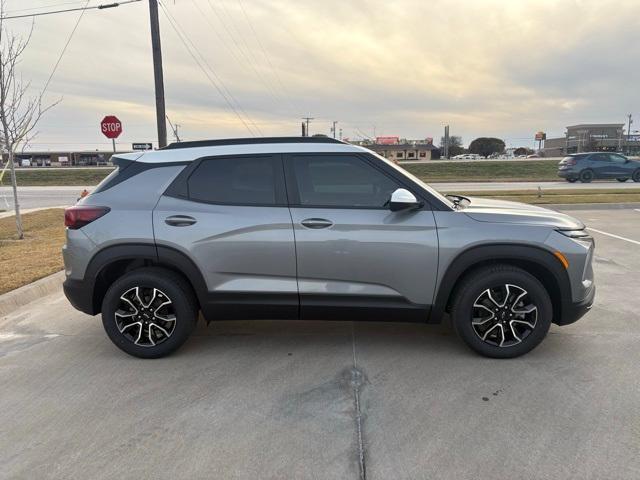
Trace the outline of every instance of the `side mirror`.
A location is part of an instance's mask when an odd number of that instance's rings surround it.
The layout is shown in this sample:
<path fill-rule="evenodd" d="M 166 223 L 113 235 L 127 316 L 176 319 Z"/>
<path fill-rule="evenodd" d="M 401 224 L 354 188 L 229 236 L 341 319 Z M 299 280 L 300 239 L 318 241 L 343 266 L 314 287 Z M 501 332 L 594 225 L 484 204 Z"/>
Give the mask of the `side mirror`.
<path fill-rule="evenodd" d="M 411 192 L 403 188 L 399 188 L 394 191 L 391 196 L 389 203 L 389 209 L 394 212 L 408 209 L 417 208 L 421 207 L 422 205 Z"/>

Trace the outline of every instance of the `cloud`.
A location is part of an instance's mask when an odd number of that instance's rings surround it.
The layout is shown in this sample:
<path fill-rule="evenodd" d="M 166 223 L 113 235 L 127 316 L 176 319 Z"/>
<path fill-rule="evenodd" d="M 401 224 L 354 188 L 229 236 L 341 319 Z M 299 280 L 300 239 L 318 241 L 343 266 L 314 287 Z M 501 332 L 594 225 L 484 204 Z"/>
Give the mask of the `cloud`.
<path fill-rule="evenodd" d="M 356 132 L 439 138 L 446 123 L 467 142 L 480 135 L 504 137 L 510 144 L 529 143 L 534 131 L 545 130 L 551 135 L 561 135 L 565 125 L 587 121 L 622 122 L 625 114 L 638 111 L 637 88 L 640 78 L 640 51 L 635 47 L 640 6 L 636 0 L 436 0 L 370 1 L 216 0 L 177 0 L 164 6 L 188 36 L 187 44 L 211 80 L 200 69 L 161 10 L 161 19 L 167 110 L 173 121 L 179 123 L 185 139 L 249 134 L 229 104 L 268 135 L 298 134 L 301 116 L 314 116 L 313 129 L 327 134 L 331 120 L 338 120 L 346 136 L 356 137 Z M 125 125 L 122 143 L 154 139 L 153 83 L 147 5 L 142 3 L 86 13 L 51 85 L 51 95 L 65 98 L 42 122 L 39 142 L 108 144 L 96 127 L 103 114 L 117 114 Z M 24 74 L 42 86 L 77 17 L 73 13 L 38 18 L 33 40 L 23 65 Z M 30 8 L 41 4 L 25 0 L 9 2 L 8 9 Z M 16 22 L 17 28 L 25 29 L 29 22 Z"/>

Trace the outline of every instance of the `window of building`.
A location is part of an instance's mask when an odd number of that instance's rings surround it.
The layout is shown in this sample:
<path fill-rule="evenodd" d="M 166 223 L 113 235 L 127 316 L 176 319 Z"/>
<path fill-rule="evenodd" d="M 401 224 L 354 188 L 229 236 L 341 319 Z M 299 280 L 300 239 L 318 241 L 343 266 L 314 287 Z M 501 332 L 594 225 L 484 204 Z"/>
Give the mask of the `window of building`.
<path fill-rule="evenodd" d="M 422 151 L 420 152 L 419 153 L 419 157 L 421 158 L 425 158 L 426 156 L 426 152 Z"/>
<path fill-rule="evenodd" d="M 404 152 L 397 152 L 396 155 L 397 158 L 403 158 L 404 154 Z"/>
<path fill-rule="evenodd" d="M 415 158 L 415 152 L 408 152 L 407 155 L 408 158 Z"/>

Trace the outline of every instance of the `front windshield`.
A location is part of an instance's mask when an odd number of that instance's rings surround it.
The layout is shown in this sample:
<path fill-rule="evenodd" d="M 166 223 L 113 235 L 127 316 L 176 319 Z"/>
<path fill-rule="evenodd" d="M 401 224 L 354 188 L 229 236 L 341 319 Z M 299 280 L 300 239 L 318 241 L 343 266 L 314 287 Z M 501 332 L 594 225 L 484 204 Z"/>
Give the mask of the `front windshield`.
<path fill-rule="evenodd" d="M 397 171 L 403 175 L 409 178 L 447 205 L 452 208 L 456 208 L 455 207 L 454 203 L 448 198 L 436 190 L 408 171 L 399 166 L 380 155 L 370 150 L 370 153 L 392 167 Z"/>

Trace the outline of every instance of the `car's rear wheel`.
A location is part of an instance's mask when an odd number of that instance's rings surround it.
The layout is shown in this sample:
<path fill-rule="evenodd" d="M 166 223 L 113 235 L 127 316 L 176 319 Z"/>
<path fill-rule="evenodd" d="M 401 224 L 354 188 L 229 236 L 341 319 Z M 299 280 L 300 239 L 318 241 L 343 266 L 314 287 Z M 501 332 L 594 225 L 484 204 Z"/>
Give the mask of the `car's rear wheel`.
<path fill-rule="evenodd" d="M 497 265 L 479 269 L 465 277 L 457 289 L 452 302 L 451 316 L 455 330 L 465 343 L 475 351 L 485 356 L 496 358 L 511 358 L 525 354 L 537 346 L 545 337 L 550 327 L 553 313 L 550 297 L 543 285 L 533 276 L 522 269 L 508 265 Z"/>
<path fill-rule="evenodd" d="M 640 182 L 640 169 L 639 169 L 635 171 L 634 172 L 632 176 L 632 180 L 635 182 Z"/>
<path fill-rule="evenodd" d="M 182 277 L 168 270 L 157 268 L 143 268 L 126 274 L 114 282 L 108 290 L 102 302 L 102 318 L 105 331 L 116 346 L 131 355 L 143 358 L 158 358 L 173 352 L 185 342 L 193 330 L 197 317 L 197 310 L 195 298 L 190 286 Z"/>
<path fill-rule="evenodd" d="M 579 178 L 582 183 L 590 183 L 594 178 L 594 174 L 592 170 L 583 170 L 580 174 Z"/>
<path fill-rule="evenodd" d="M 627 181 L 629 179 L 625 177 L 626 178 L 617 178 L 617 182 L 618 181 L 622 183 Z"/>

